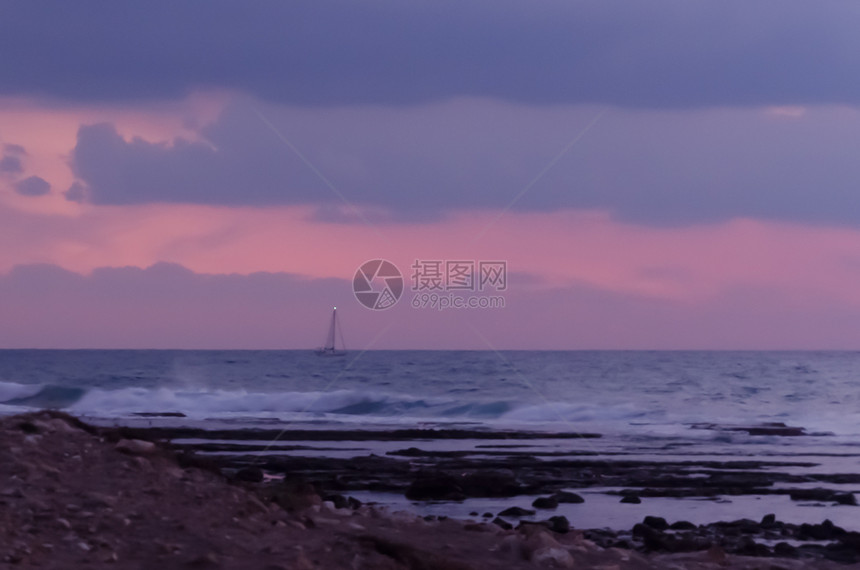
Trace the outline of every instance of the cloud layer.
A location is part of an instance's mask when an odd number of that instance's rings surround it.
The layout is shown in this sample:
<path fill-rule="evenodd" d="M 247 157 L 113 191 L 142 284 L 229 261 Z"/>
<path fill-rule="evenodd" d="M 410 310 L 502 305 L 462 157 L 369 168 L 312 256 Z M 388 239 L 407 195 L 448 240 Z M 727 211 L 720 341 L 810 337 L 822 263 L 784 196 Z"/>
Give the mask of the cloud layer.
<path fill-rule="evenodd" d="M 0 28 L 2 95 L 45 96 L 82 101 L 118 101 L 177 98 L 193 89 L 219 87 L 240 90 L 272 101 L 309 105 L 408 104 L 461 96 L 480 96 L 533 104 L 596 103 L 638 107 L 682 107 L 834 103 L 860 102 L 860 33 L 860 13 L 853 2 L 821 0 L 812 4 L 803 0 L 719 1 L 653 0 L 645 3 L 620 0 L 546 0 L 499 3 L 493 0 L 441 0 L 433 2 L 322 0 L 243 2 L 212 0 L 177 3 L 167 0 L 114 4 L 88 1 L 5 3 Z"/>
<path fill-rule="evenodd" d="M 461 100 L 413 108 L 314 110 L 268 106 L 260 116 L 251 102 L 238 102 L 228 107 L 217 121 L 199 130 L 197 142 L 179 138 L 169 143 L 123 139 L 109 123 L 81 127 L 71 161 L 76 175 L 89 189 L 76 188 L 68 197 L 79 201 L 85 194 L 95 204 L 127 205 L 159 202 L 260 206 L 276 204 L 304 204 L 321 206 L 320 219 L 339 220 L 326 209 L 334 206 L 379 208 L 402 220 L 433 217 L 455 210 L 512 208 L 525 211 L 549 211 L 568 208 L 607 210 L 620 219 L 653 224 L 689 224 L 742 217 L 856 225 L 860 222 L 860 197 L 854 181 L 860 180 L 860 137 L 860 114 L 848 108 L 818 108 L 787 116 L 785 110 L 727 109 L 687 112 L 608 111 L 579 139 L 598 114 L 594 108 L 574 107 L 532 108 L 483 100 Z M 345 216 L 343 221 L 361 221 L 361 217 Z"/>
<path fill-rule="evenodd" d="M 282 273 L 260 273 L 248 275 L 211 275 L 194 273 L 181 266 L 163 263 L 147 268 L 99 268 L 86 277 L 51 265 L 26 265 L 0 276 L 0 345 L 9 348 L 221 348 L 276 349 L 313 348 L 323 342 L 332 305 L 336 302 L 348 348 L 358 351 L 366 349 L 584 349 L 589 348 L 694 349 L 851 348 L 860 332 L 860 310 L 824 300 L 814 304 L 793 305 L 777 291 L 742 287 L 695 305 L 602 290 L 579 284 L 550 290 L 530 288 L 521 280 L 511 280 L 505 309 L 434 311 L 409 307 L 410 292 L 394 307 L 385 311 L 371 311 L 360 306 L 352 296 L 349 279 L 304 279 Z"/>

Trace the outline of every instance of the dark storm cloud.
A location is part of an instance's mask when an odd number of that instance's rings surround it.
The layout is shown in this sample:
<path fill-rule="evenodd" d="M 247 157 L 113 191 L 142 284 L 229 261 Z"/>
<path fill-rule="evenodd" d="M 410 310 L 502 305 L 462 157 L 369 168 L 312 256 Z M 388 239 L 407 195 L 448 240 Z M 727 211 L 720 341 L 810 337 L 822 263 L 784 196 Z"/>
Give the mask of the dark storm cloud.
<path fill-rule="evenodd" d="M 316 219 L 338 223 L 428 220 L 452 210 L 505 207 L 521 194 L 513 209 L 545 212 L 561 208 L 606 209 L 619 218 L 647 223 L 680 224 L 743 217 L 860 224 L 860 198 L 855 181 L 860 179 L 860 118 L 843 109 L 818 109 L 798 118 L 750 109 L 673 112 L 610 111 L 575 146 L 552 162 L 595 116 L 594 109 L 556 107 L 535 109 L 483 101 L 458 101 L 439 105 L 404 109 L 263 109 L 270 121 L 334 187 L 334 192 L 245 103 L 230 106 L 219 120 L 200 131 L 201 143 L 178 140 L 169 145 L 121 138 L 110 124 L 81 127 L 71 163 L 80 182 L 65 195 L 69 199 L 107 205 L 161 202 L 233 205 L 316 204 Z M 370 208 L 362 216 L 352 206 Z"/>
<path fill-rule="evenodd" d="M 430 2 L 323 0 L 236 2 L 217 0 L 178 2 L 159 0 L 112 3 L 84 0 L 77 2 L 4 2 L 0 23 L 0 94 L 39 95 L 76 100 L 140 100 L 178 97 L 198 86 L 235 88 L 275 102 L 320 105 L 362 103 L 405 104 L 458 96 L 483 96 L 536 104 L 589 102 L 652 107 L 860 102 L 860 13 L 855 2 L 836 0 L 715 0 L 695 3 L 688 0 L 532 0 L 513 3 L 490 0 L 437 0 Z"/>
<path fill-rule="evenodd" d="M 13 184 L 14 189 L 18 194 L 26 196 L 41 196 L 50 192 L 51 187 L 49 183 L 43 179 L 37 176 L 31 176 Z"/>
<path fill-rule="evenodd" d="M 106 123 L 81 127 L 72 157 L 73 171 L 86 185 L 72 186 L 65 196 L 70 200 L 81 201 L 88 193 L 95 204 L 127 204 L 155 202 L 202 203 L 226 205 L 263 205 L 277 203 L 304 203 L 336 197 L 294 156 L 274 136 L 255 116 L 245 115 L 241 120 L 236 116 L 226 116 L 223 121 L 203 130 L 209 142 L 191 142 L 177 138 L 171 145 L 152 143 L 138 138 L 125 142 L 112 125 Z"/>
<path fill-rule="evenodd" d="M 24 171 L 21 161 L 18 157 L 10 155 L 4 155 L 0 160 L 0 173 L 13 174 L 19 174 Z"/>

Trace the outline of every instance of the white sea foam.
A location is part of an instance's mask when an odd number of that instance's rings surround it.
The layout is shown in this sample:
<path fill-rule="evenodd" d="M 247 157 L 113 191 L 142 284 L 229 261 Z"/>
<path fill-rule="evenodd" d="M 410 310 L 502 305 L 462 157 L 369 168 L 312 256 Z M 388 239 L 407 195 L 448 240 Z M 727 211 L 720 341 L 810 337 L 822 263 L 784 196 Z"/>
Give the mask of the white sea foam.
<path fill-rule="evenodd" d="M 44 386 L 37 384 L 23 384 L 7 382 L 0 382 L 0 403 L 19 398 L 31 396 L 38 393 Z"/>

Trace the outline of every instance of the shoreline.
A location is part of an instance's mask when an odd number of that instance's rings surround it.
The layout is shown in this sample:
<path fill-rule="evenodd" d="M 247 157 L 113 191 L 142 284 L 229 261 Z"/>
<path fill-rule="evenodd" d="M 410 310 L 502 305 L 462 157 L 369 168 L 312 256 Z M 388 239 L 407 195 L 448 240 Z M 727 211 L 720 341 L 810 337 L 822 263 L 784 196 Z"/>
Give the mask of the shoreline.
<path fill-rule="evenodd" d="M 777 497 L 791 493 L 773 485 L 790 482 L 796 477 L 776 469 L 805 463 L 733 460 L 721 461 L 650 462 L 628 460 L 537 458 L 533 454 L 474 458 L 466 454 L 428 453 L 412 445 L 405 454 L 352 458 L 264 457 L 249 455 L 215 455 L 197 452 L 192 445 L 170 445 L 165 431 L 96 427 L 56 411 L 0 418 L 0 430 L 9 451 L 1 452 L 5 480 L 12 483 L 0 492 L 7 542 L 14 552 L 1 554 L 22 567 L 39 558 L 40 567 L 93 567 L 50 564 L 57 551 L 65 549 L 93 564 L 111 564 L 115 568 L 140 566 L 116 564 L 153 546 L 148 543 L 127 544 L 123 527 L 134 524 L 134 517 L 124 517 L 118 530 L 91 522 L 104 514 L 82 504 L 69 511 L 77 496 L 107 493 L 115 497 L 104 516 L 113 516 L 123 502 L 137 513 L 168 509 L 167 519 L 184 519 L 174 533 L 216 531 L 228 535 L 266 519 L 255 538 L 244 537 L 266 558 L 265 548 L 284 543 L 284 534 L 270 545 L 260 545 L 280 530 L 301 534 L 303 562 L 283 565 L 283 550 L 279 563 L 285 568 L 341 568 L 332 556 L 334 542 L 347 541 L 356 561 L 363 556 L 376 561 L 366 568 L 538 568 L 569 567 L 586 559 L 624 568 L 698 567 L 725 567 L 727 561 L 741 560 L 749 568 L 845 568 L 860 563 L 860 534 L 823 519 L 794 524 L 765 511 L 752 518 L 695 524 L 661 513 L 647 492 L 666 495 L 659 500 L 694 492 L 700 502 L 730 491 L 739 501 L 754 501 L 753 494 L 764 490 Z M 623 529 L 583 528 L 569 512 L 600 511 L 610 498 L 641 515 L 639 522 Z M 350 494 L 393 489 L 414 503 L 433 505 L 439 514 L 423 515 L 352 499 Z M 48 520 L 64 520 L 50 544 L 54 555 L 22 540 L 50 523 L 11 521 L 29 514 Z M 237 568 L 232 549 L 222 547 L 200 554 L 203 566 Z M 453 505 L 468 507 L 470 500 L 498 500 L 496 509 L 451 516 L 441 513 Z M 422 565 L 427 544 L 442 537 L 452 550 L 434 565 Z M 223 495 L 257 513 L 253 523 L 212 498 Z M 103 552 L 97 537 L 118 532 L 107 563 L 90 552 Z M 75 544 L 62 542 L 74 528 L 77 515 L 87 518 Z M 854 512 L 855 506 L 828 507 L 829 512 Z M 163 566 L 172 553 L 150 554 Z M 404 444 L 416 433 L 400 433 L 395 443 Z M 605 492 L 607 478 L 618 484 L 616 493 Z M 320 548 L 312 558 L 304 550 L 310 543 Z M 47 504 L 69 492 L 57 505 Z M 289 441 L 302 441 L 297 431 Z M 600 491 L 601 502 L 589 490 Z M 258 437 L 256 430 L 243 435 Z"/>

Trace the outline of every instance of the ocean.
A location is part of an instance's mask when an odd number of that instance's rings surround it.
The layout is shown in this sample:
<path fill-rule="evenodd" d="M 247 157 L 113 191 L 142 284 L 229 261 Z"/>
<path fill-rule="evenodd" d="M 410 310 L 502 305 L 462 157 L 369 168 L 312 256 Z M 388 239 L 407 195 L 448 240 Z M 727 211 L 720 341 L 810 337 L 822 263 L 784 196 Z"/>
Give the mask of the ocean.
<path fill-rule="evenodd" d="M 557 430 L 569 425 L 578 431 L 699 438 L 690 424 L 711 423 L 750 424 L 779 421 L 801 426 L 812 432 L 831 432 L 837 441 L 848 443 L 860 437 L 860 352 L 826 352 L 508 351 L 369 351 L 338 358 L 320 357 L 310 351 L 0 350 L 0 412 L 9 413 L 41 407 L 56 407 L 84 417 L 123 419 L 140 412 L 181 412 L 194 422 L 223 423 L 294 422 L 318 426 L 360 424 L 364 427 L 399 425 L 461 425 Z"/>
<path fill-rule="evenodd" d="M 791 463 L 785 471 L 797 476 L 860 474 L 860 352 L 517 351 L 374 351 L 350 353 L 343 357 L 320 357 L 311 351 L 0 350 L 0 413 L 9 414 L 54 407 L 101 425 L 156 426 L 191 426 L 204 429 L 385 430 L 413 428 L 545 432 L 549 437 L 523 442 L 517 450 L 536 454 L 651 461 L 755 459 Z M 783 494 L 756 498 L 788 520 L 827 517 L 850 528 L 859 526 L 849 509 L 811 503 L 802 508 Z M 722 502 L 674 501 L 673 512 L 688 519 L 714 520 L 717 514 L 746 516 L 746 510 L 761 511 L 763 507 L 726 499 Z M 400 440 L 317 446 L 289 453 L 308 456 L 351 457 L 363 454 L 385 455 L 406 447 Z M 626 525 L 642 513 L 619 508 L 605 488 L 591 488 L 592 504 L 602 504 L 600 516 L 579 512 L 581 524 Z M 364 493 L 362 497 L 399 507 L 456 515 L 493 505 L 476 499 L 452 505 L 410 503 L 401 497 Z M 481 441 L 421 441 L 422 450 L 477 450 Z M 751 432 L 747 428 L 769 424 L 802 428 L 802 436 Z M 553 439 L 551 433 L 586 432 L 602 435 L 592 439 Z M 860 485 L 848 483 L 828 487 L 855 493 Z"/>

